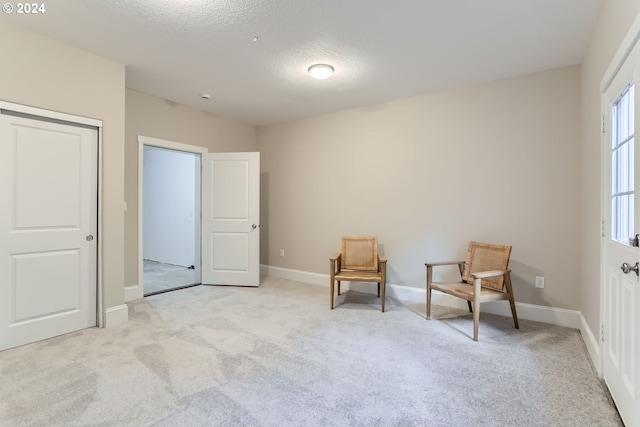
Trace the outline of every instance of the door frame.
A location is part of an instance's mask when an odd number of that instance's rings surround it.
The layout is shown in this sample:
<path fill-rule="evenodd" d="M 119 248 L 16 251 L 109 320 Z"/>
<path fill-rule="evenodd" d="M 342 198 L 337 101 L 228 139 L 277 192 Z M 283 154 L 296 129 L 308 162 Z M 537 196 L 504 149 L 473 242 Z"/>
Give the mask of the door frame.
<path fill-rule="evenodd" d="M 143 180 L 144 172 L 143 168 L 144 162 L 144 147 L 145 145 L 185 152 L 193 153 L 200 155 L 209 151 L 206 147 L 197 146 L 165 140 L 139 135 L 138 136 L 138 201 L 137 199 L 138 212 L 138 286 L 132 290 L 128 290 L 126 301 L 143 298 L 144 294 L 143 243 L 144 243 L 143 198 Z"/>
<path fill-rule="evenodd" d="M 97 288 L 96 291 L 96 318 L 98 327 L 105 327 L 104 298 L 103 273 L 103 247 L 101 235 L 102 231 L 103 209 L 103 166 L 102 162 L 103 156 L 102 152 L 103 128 L 103 124 L 102 120 L 59 112 L 35 107 L 28 106 L 0 100 L 0 110 L 6 110 L 41 118 L 48 120 L 66 122 L 72 125 L 78 125 L 89 126 L 97 128 L 97 196 L 97 231 L 96 236 L 97 242 L 96 279 Z"/>

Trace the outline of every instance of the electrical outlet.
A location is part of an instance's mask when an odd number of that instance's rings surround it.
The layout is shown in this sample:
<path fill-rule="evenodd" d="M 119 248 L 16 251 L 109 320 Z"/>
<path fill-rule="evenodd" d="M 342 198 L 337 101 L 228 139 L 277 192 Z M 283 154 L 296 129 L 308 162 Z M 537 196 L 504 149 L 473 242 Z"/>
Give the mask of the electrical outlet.
<path fill-rule="evenodd" d="M 280 257 L 284 257 L 285 256 L 285 252 L 284 249 L 280 249 Z"/>
<path fill-rule="evenodd" d="M 538 288 L 544 288 L 545 286 L 545 278 L 541 276 L 536 276 L 535 283 L 535 287 Z"/>

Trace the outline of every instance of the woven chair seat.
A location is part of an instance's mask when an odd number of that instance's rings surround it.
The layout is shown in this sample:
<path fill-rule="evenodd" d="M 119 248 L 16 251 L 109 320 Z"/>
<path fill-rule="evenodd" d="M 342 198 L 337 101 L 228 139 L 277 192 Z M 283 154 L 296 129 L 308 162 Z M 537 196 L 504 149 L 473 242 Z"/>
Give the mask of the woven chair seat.
<path fill-rule="evenodd" d="M 431 282 L 431 288 L 469 301 L 473 301 L 474 295 L 474 285 L 465 282 L 451 283 L 437 283 Z M 480 290 L 480 297 L 484 302 L 508 299 L 508 294 L 502 291 L 499 291 L 491 288 L 481 287 Z"/>
<path fill-rule="evenodd" d="M 368 281 L 375 282 L 379 282 L 381 279 L 381 274 L 378 272 L 354 271 L 342 271 L 335 274 L 334 278 L 335 280 L 358 281 L 366 282 Z"/>

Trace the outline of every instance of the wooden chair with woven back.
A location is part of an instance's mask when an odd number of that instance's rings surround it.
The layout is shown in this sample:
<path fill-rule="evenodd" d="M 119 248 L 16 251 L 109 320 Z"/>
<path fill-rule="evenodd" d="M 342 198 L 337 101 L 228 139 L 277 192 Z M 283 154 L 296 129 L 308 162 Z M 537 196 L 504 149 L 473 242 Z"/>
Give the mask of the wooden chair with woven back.
<path fill-rule="evenodd" d="M 426 305 L 426 318 L 430 320 L 432 290 L 436 290 L 468 301 L 469 310 L 473 313 L 474 329 L 473 337 L 474 341 L 478 341 L 478 332 L 480 308 L 480 303 L 491 301 L 504 300 L 509 300 L 515 328 L 519 329 L 514 296 L 510 276 L 509 262 L 511 250 L 511 246 L 490 244 L 471 241 L 468 248 L 465 261 L 458 261 L 425 263 L 426 269 L 427 300 Z M 461 276 L 461 282 L 448 283 L 433 282 L 432 278 L 434 266 L 457 265 Z"/>
<path fill-rule="evenodd" d="M 360 282 L 368 282 L 377 283 L 378 287 L 377 297 L 381 297 L 381 312 L 385 312 L 386 268 L 387 260 L 385 256 L 378 253 L 378 241 L 377 237 L 362 237 L 344 236 L 342 240 L 340 253 L 336 253 L 330 257 L 330 277 L 331 281 L 330 286 L 331 295 L 330 302 L 331 309 L 334 309 L 334 303 L 335 283 L 337 280 L 337 287 L 338 295 L 340 295 L 340 287 L 341 281 Z"/>

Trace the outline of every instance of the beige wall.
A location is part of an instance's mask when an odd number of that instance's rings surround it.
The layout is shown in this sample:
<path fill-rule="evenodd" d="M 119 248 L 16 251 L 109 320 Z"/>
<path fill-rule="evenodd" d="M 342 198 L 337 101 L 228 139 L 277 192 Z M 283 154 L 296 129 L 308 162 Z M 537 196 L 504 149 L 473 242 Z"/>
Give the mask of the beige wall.
<path fill-rule="evenodd" d="M 125 70 L 124 66 L 38 35 L 15 28 L 4 23 L 0 28 L 0 51 L 2 55 L 2 64 L 0 68 L 0 99 L 30 106 L 103 120 L 103 228 L 101 236 L 104 272 L 103 279 L 105 308 L 116 307 L 124 302 L 123 284 L 124 278 L 123 257 L 122 253 L 124 232 L 123 194 L 124 122 L 124 96 Z"/>
<path fill-rule="evenodd" d="M 257 129 L 262 165 L 262 264 L 328 274 L 328 256 L 339 249 L 340 235 L 377 235 L 389 260 L 389 283 L 424 288 L 424 261 L 462 259 L 469 239 L 513 245 L 512 262 L 516 299 L 521 302 L 580 310 L 579 229 L 580 67 L 576 66 L 467 87 Z M 535 275 L 546 276 L 546 289 L 534 288 Z M 279 249 L 285 249 L 285 258 L 279 257 Z"/>
<path fill-rule="evenodd" d="M 226 152 L 257 151 L 255 127 L 249 126 L 175 103 L 127 89 L 126 94 L 126 136 L 125 159 L 125 199 L 127 203 L 127 211 L 125 215 L 125 282 L 127 286 L 138 284 L 137 270 L 138 262 L 138 216 L 137 202 L 138 198 L 138 143 L 137 139 L 139 135 L 208 148 L 209 152 Z"/>
<path fill-rule="evenodd" d="M 582 135 L 580 155 L 581 165 L 581 204 L 580 209 L 581 217 L 581 262 L 580 266 L 582 287 L 581 310 L 592 332 L 598 337 L 600 332 L 600 301 L 601 185 L 601 135 L 600 131 L 601 109 L 600 83 L 612 59 L 634 20 L 640 11 L 640 0 L 612 0 L 604 2 L 598 21 L 582 66 L 582 110 L 581 123 Z"/>

